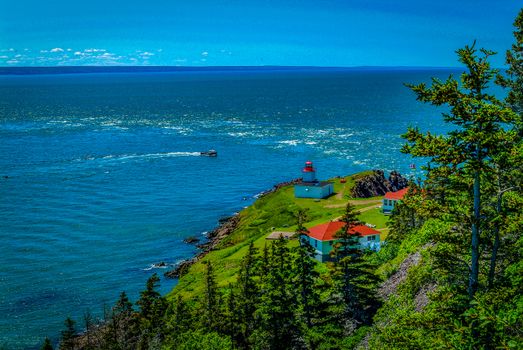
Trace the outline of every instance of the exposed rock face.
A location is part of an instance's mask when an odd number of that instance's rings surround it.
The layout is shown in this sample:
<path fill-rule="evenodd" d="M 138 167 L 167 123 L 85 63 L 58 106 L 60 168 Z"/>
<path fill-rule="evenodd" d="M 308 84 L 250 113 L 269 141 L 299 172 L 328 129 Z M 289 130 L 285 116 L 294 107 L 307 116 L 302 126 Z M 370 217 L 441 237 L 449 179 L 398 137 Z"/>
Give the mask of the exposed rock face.
<path fill-rule="evenodd" d="M 388 278 L 381 286 L 378 291 L 378 295 L 386 301 L 391 294 L 395 294 L 399 285 L 406 280 L 409 269 L 413 266 L 418 265 L 421 259 L 421 255 L 420 252 L 416 252 L 408 256 L 400 265 L 397 272 Z"/>
<path fill-rule="evenodd" d="M 395 171 L 391 172 L 388 179 L 385 178 L 383 170 L 373 170 L 372 174 L 363 177 L 357 180 L 351 194 L 352 198 L 366 198 L 385 195 L 384 194 L 389 191 L 394 192 L 402 189 L 408 186 L 408 180 L 402 176 L 399 172 Z"/>

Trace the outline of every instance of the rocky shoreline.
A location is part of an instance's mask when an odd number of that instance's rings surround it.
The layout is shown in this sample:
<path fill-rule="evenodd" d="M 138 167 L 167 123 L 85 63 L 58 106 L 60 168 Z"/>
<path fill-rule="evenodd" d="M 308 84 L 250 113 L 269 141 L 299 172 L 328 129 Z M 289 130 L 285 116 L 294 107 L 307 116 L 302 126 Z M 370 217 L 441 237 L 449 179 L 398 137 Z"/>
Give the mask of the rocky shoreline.
<path fill-rule="evenodd" d="M 175 266 L 175 268 L 164 273 L 165 278 L 178 278 L 186 274 L 191 266 L 202 258 L 211 251 L 215 250 L 222 240 L 233 232 L 238 226 L 240 222 L 240 214 L 237 213 L 232 216 L 225 218 L 219 220 L 219 226 L 207 234 L 207 242 L 196 245 L 201 251 L 193 257 L 189 259 L 184 260 Z M 374 170 L 372 174 L 368 175 L 361 179 L 357 180 L 354 188 L 351 194 L 356 198 L 366 198 L 376 196 L 383 195 L 388 191 L 396 191 L 407 186 L 408 180 L 395 171 L 391 172 L 389 179 L 385 178 L 383 170 Z M 276 191 L 283 187 L 303 182 L 301 178 L 275 184 L 272 189 L 264 191 L 254 197 L 258 199 Z"/>
<path fill-rule="evenodd" d="M 196 245 L 200 250 L 200 252 L 192 258 L 184 260 L 175 266 L 175 268 L 164 273 L 165 278 L 178 278 L 187 273 L 190 267 L 204 257 L 208 253 L 216 248 L 223 239 L 228 236 L 237 228 L 240 221 L 240 214 L 238 212 L 232 216 L 225 218 L 219 220 L 219 226 L 207 234 L 208 242 Z M 261 192 L 256 198 L 260 198 L 276 191 L 283 187 L 299 183 L 303 180 L 301 178 L 279 183 L 274 185 L 272 189 Z"/>

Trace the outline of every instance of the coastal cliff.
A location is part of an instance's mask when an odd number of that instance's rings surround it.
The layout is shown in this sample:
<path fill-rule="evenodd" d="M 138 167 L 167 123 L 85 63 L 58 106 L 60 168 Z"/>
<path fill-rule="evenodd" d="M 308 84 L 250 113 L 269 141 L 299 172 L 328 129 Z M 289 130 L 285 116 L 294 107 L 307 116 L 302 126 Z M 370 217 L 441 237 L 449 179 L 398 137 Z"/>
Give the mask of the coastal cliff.
<path fill-rule="evenodd" d="M 357 179 L 350 195 L 355 198 L 366 198 L 378 196 L 382 196 L 388 192 L 394 192 L 406 188 L 408 184 L 408 180 L 395 170 L 391 172 L 388 178 L 385 177 L 383 170 L 373 170 L 372 173 Z"/>

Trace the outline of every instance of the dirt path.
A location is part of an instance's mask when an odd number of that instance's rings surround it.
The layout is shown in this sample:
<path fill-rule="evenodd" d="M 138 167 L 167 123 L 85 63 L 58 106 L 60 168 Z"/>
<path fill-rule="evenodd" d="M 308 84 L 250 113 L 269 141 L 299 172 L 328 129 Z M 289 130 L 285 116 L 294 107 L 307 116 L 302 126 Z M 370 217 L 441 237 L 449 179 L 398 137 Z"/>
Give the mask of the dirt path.
<path fill-rule="evenodd" d="M 377 208 L 379 208 L 381 205 L 381 203 L 373 205 L 370 205 L 372 206 L 362 208 L 357 210 L 360 213 Z M 334 218 L 334 222 L 336 220 L 338 220 L 342 217 L 341 216 Z"/>
<path fill-rule="evenodd" d="M 343 199 L 343 195 L 345 191 L 346 185 L 346 183 L 344 183 L 342 188 L 341 191 L 340 191 L 336 194 L 335 198 L 340 200 Z"/>
<path fill-rule="evenodd" d="M 358 205 L 375 204 L 379 204 L 381 205 L 382 200 L 380 199 L 370 199 L 366 200 L 349 200 L 349 202 L 353 205 Z M 339 208 L 344 207 L 347 205 L 345 204 L 331 204 L 329 205 L 325 205 L 326 208 Z"/>

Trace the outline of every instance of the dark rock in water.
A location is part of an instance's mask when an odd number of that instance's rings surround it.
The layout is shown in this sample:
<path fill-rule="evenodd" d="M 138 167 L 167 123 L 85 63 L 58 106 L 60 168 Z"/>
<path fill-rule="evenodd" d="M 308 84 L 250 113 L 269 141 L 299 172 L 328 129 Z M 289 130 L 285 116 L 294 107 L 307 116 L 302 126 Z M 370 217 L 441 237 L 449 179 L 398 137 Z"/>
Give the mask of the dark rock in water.
<path fill-rule="evenodd" d="M 220 219 L 218 227 L 207 234 L 208 241 L 196 246 L 201 250 L 194 258 L 180 262 L 173 270 L 165 272 L 164 276 L 168 278 L 177 278 L 182 276 L 187 273 L 191 265 L 195 263 L 202 258 L 209 252 L 225 245 L 231 245 L 232 243 L 227 243 L 223 240 L 232 233 L 238 226 L 241 219 L 239 213 L 235 213 L 235 215 Z M 290 181 L 277 184 L 270 190 L 263 192 L 262 196 L 273 192 L 285 186 L 292 185 L 301 182 L 301 179 L 297 179 Z"/>
<path fill-rule="evenodd" d="M 199 238 L 192 236 L 190 236 L 186 238 L 182 241 L 185 243 L 190 244 L 198 243 L 200 240 Z"/>
<path fill-rule="evenodd" d="M 191 259 L 182 261 L 172 270 L 165 272 L 164 276 L 168 278 L 177 278 L 182 276 L 187 272 L 191 265 L 195 263 L 209 252 L 215 249 L 222 240 L 234 231 L 239 223 L 240 219 L 239 215 L 235 215 L 220 223 L 221 224 L 215 229 L 207 234 L 209 240 L 202 244 L 198 244 L 197 247 L 202 250 L 198 255 Z"/>
<path fill-rule="evenodd" d="M 189 267 L 197 261 L 197 260 L 198 259 L 194 258 L 193 259 L 185 260 L 180 263 L 172 270 L 165 272 L 164 275 L 167 278 L 177 278 L 181 277 L 188 272 Z"/>
<path fill-rule="evenodd" d="M 227 217 L 222 217 L 218 219 L 218 221 L 220 225 L 226 222 L 231 219 L 232 216 L 225 216 Z"/>
<path fill-rule="evenodd" d="M 153 263 L 153 267 L 157 268 L 166 267 L 167 267 L 167 263 L 166 263 L 162 261 L 162 262 L 154 264 Z"/>
<path fill-rule="evenodd" d="M 399 172 L 395 171 L 391 172 L 388 179 L 385 178 L 383 170 L 373 170 L 373 173 L 356 180 L 354 188 L 352 189 L 351 196 L 354 198 L 366 198 L 378 196 L 381 196 L 388 192 L 395 192 L 408 186 L 408 180 L 402 176 Z"/>

